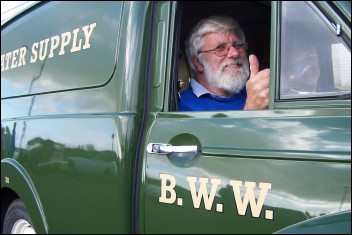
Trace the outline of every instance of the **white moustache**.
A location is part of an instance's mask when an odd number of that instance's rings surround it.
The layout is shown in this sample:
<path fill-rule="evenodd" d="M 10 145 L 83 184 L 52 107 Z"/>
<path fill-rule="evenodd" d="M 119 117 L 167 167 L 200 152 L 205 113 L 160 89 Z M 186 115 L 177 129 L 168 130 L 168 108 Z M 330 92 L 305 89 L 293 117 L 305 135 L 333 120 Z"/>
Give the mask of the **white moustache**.
<path fill-rule="evenodd" d="M 236 59 L 230 62 L 225 62 L 223 66 L 222 64 L 222 69 L 227 67 L 230 66 L 234 65 L 237 66 L 242 66 L 243 64 L 243 60 L 241 59 Z"/>

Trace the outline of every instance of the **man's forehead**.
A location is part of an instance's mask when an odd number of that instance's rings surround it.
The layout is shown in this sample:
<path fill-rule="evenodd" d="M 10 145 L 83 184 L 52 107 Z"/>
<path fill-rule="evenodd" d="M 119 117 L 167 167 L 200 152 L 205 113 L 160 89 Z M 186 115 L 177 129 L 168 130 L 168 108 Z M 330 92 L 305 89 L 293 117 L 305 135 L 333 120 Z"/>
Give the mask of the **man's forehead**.
<path fill-rule="evenodd" d="M 236 33 L 232 31 L 227 33 L 214 32 L 208 33 L 205 35 L 203 37 L 204 42 L 207 43 L 213 42 L 215 44 L 221 42 L 226 42 L 224 43 L 231 42 L 238 39 L 238 37 Z"/>

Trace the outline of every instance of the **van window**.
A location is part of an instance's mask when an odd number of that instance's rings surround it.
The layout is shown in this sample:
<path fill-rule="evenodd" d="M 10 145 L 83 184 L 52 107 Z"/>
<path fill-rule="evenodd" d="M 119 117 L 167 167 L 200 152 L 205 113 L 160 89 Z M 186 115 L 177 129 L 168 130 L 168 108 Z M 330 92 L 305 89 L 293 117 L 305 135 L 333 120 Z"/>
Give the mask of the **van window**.
<path fill-rule="evenodd" d="M 280 95 L 281 99 L 299 98 L 320 97 L 335 96 L 350 93 L 351 89 L 351 54 L 350 49 L 338 35 L 336 30 L 332 30 L 325 22 L 329 21 L 318 15 L 311 6 L 304 2 L 293 1 L 293 2 L 284 1 L 282 4 L 282 24 L 281 37 L 282 41 L 281 54 Z"/>

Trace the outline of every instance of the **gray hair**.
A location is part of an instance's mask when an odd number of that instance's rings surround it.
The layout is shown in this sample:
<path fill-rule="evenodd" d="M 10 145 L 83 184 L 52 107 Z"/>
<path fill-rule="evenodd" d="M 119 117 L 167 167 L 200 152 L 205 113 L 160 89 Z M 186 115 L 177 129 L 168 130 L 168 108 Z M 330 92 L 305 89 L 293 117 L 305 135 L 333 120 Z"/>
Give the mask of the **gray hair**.
<path fill-rule="evenodd" d="M 231 32 L 235 32 L 240 39 L 240 40 L 245 41 L 245 35 L 242 29 L 237 21 L 232 18 L 228 16 L 211 16 L 200 21 L 194 26 L 190 32 L 188 37 L 185 42 L 186 48 L 186 54 L 189 65 L 192 71 L 192 75 L 195 77 L 198 73 L 195 67 L 192 62 L 192 58 L 197 57 L 201 61 L 203 61 L 203 55 L 198 56 L 198 50 L 202 47 L 204 43 L 202 39 L 203 36 L 209 33 L 217 33 L 228 34 Z"/>

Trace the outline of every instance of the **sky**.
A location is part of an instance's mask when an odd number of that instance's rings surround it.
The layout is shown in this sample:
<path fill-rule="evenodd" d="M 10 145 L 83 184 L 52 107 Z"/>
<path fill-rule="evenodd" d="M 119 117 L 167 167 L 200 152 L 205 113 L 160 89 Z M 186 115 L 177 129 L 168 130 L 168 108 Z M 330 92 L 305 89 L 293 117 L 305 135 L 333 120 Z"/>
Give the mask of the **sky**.
<path fill-rule="evenodd" d="M 29 3 L 31 3 L 31 1 L 1 1 L 1 23 L 6 17 L 10 17 L 12 14 L 16 13 L 16 9 L 13 9 L 17 6 L 25 6 Z"/>
<path fill-rule="evenodd" d="M 6 12 L 12 9 L 17 6 L 27 2 L 28 1 L 1 1 L 1 15 L 5 12 Z"/>

